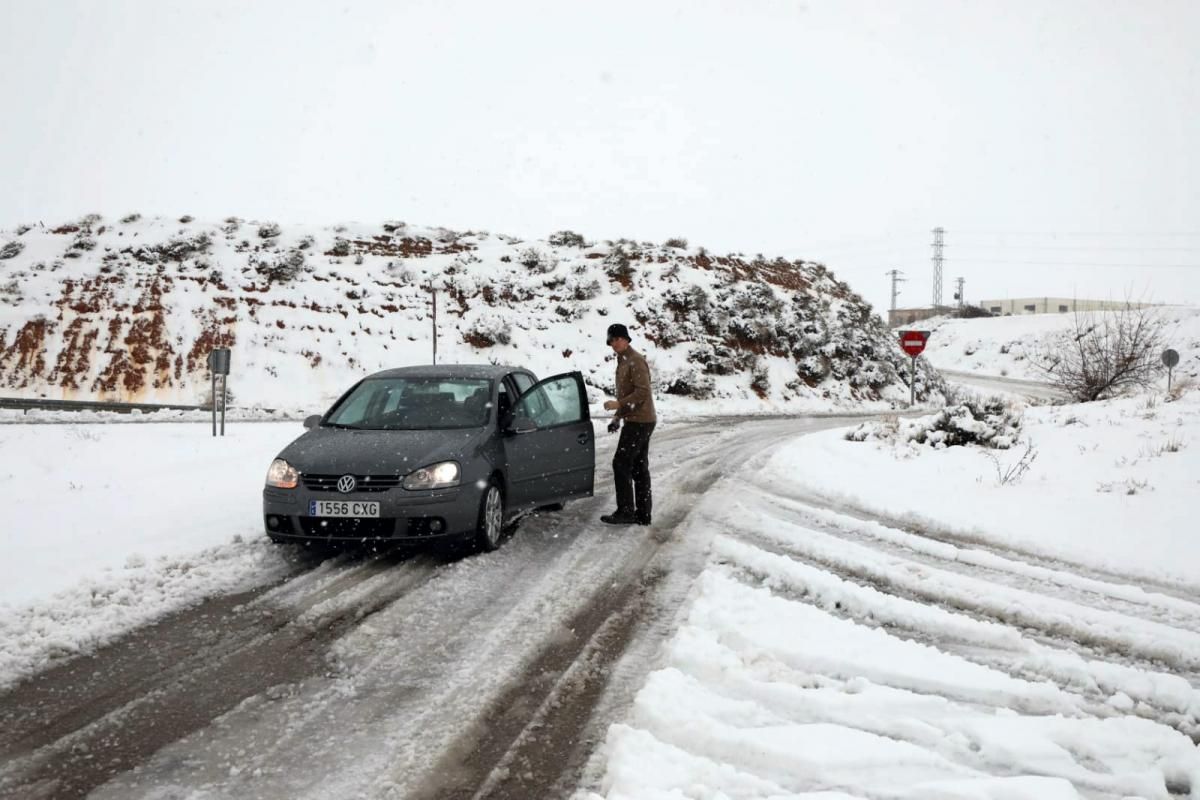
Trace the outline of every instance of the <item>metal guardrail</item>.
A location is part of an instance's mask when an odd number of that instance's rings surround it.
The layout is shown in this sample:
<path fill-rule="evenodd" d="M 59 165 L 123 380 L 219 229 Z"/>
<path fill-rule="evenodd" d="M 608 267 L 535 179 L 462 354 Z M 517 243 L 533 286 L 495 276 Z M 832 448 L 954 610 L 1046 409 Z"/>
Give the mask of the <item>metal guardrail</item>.
<path fill-rule="evenodd" d="M 102 401 L 75 401 L 32 398 L 0 398 L 0 409 L 21 410 L 95 411 L 104 411 L 120 413 L 130 413 L 134 411 L 150 412 L 172 410 L 195 411 L 211 411 L 211 407 L 199 405 L 127 403 Z"/>

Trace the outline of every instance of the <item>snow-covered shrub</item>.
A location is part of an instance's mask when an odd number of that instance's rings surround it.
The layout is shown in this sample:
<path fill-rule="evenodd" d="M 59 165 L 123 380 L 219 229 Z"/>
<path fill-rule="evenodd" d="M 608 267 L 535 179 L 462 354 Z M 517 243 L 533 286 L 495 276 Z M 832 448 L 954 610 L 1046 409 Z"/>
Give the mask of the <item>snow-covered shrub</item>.
<path fill-rule="evenodd" d="M 391 234 L 403 229 L 406 227 L 406 223 L 398 220 L 386 221 L 382 226 L 384 231 Z"/>
<path fill-rule="evenodd" d="M 143 248 L 136 252 L 134 256 L 144 261 L 168 261 L 181 262 L 185 260 L 208 252 L 212 244 L 210 234 L 203 232 L 191 237 L 177 237 L 163 244 L 147 248 Z M 148 256 L 153 253 L 153 257 Z"/>
<path fill-rule="evenodd" d="M 96 246 L 96 241 L 83 232 L 80 232 L 73 241 L 69 247 L 70 250 L 79 251 L 92 251 Z"/>
<path fill-rule="evenodd" d="M 702 287 L 693 285 L 674 288 L 669 288 L 663 291 L 663 305 L 675 314 L 678 321 L 689 317 L 694 314 L 700 314 L 709 307 L 709 298 L 706 292 Z"/>
<path fill-rule="evenodd" d="M 178 219 L 179 223 L 184 224 L 189 224 L 194 221 L 194 217 L 191 215 L 185 214 Z"/>
<path fill-rule="evenodd" d="M 752 353 L 731 348 L 723 344 L 712 345 L 706 342 L 689 351 L 689 361 L 701 366 L 706 374 L 715 375 L 731 375 L 746 370 L 753 364 L 755 357 Z"/>
<path fill-rule="evenodd" d="M 489 347 L 498 344 L 507 344 L 511 342 L 511 325 L 506 318 L 493 312 L 483 312 L 464 331 L 464 341 L 478 348 Z"/>
<path fill-rule="evenodd" d="M 258 231 L 257 235 L 261 238 L 266 239 L 277 237 L 281 234 L 281 228 L 277 223 L 267 222 L 259 225 Z"/>
<path fill-rule="evenodd" d="M 1020 410 L 1001 397 L 984 398 L 972 397 L 944 408 L 935 414 L 901 421 L 895 426 L 874 422 L 864 423 L 846 434 L 845 439 L 852 441 L 891 440 L 896 439 L 941 448 L 955 446 L 973 445 L 993 449 L 1010 449 L 1017 441 L 1020 434 L 1022 419 Z"/>
<path fill-rule="evenodd" d="M 715 392 L 715 381 L 709 376 L 694 368 L 687 368 L 668 377 L 662 384 L 662 391 L 669 395 L 684 396 L 702 400 L 712 398 Z"/>
<path fill-rule="evenodd" d="M 21 253 L 25 247 L 24 243 L 19 241 L 14 240 L 6 243 L 0 247 L 0 260 L 9 259 L 13 258 Z"/>
<path fill-rule="evenodd" d="M 123 224 L 130 224 L 134 223 L 138 221 L 142 218 L 142 214 L 134 212 L 127 215 L 121 218 L 120 221 Z"/>
<path fill-rule="evenodd" d="M 577 321 L 583 317 L 585 309 L 580 305 L 576 303 L 562 303 L 555 307 L 555 314 L 566 321 Z"/>
<path fill-rule="evenodd" d="M 333 245 L 326 254 L 327 255 L 338 257 L 346 257 L 351 255 L 352 249 L 351 242 L 345 238 L 341 237 L 336 237 Z"/>
<path fill-rule="evenodd" d="M 579 301 L 585 301 L 593 299 L 597 297 L 601 294 L 602 288 L 599 282 L 593 279 L 573 278 L 566 282 L 566 290 L 573 299 Z"/>
<path fill-rule="evenodd" d="M 576 232 L 568 230 L 563 230 L 551 234 L 548 239 L 549 244 L 556 246 L 571 247 L 576 247 L 581 248 L 586 246 L 586 242 L 583 236 Z"/>
<path fill-rule="evenodd" d="M 0 286 L 0 302 L 15 306 L 20 304 L 24 299 L 20 289 L 20 283 L 15 277 L 7 283 Z"/>
<path fill-rule="evenodd" d="M 610 251 L 604 260 L 604 269 L 609 278 L 627 289 L 632 289 L 634 273 L 630 256 L 626 251 L 623 245 L 618 243 Z"/>
<path fill-rule="evenodd" d="M 306 263 L 304 252 L 295 248 L 282 257 L 268 262 L 260 262 L 254 265 L 256 272 L 272 283 L 288 283 L 296 279 L 304 270 Z"/>
<path fill-rule="evenodd" d="M 761 397 L 765 398 L 769 392 L 770 388 L 769 371 L 768 366 L 765 360 L 759 359 L 753 363 L 751 370 L 751 388 Z"/>
<path fill-rule="evenodd" d="M 720 300 L 729 314 L 728 329 L 735 338 L 748 345 L 769 350 L 779 350 L 775 324 L 783 309 L 783 305 L 769 285 L 760 283 L 741 283 L 723 290 Z"/>
<path fill-rule="evenodd" d="M 664 246 L 668 248 L 679 249 L 687 249 L 688 245 L 688 240 L 685 238 L 677 237 L 667 239 L 664 243 Z"/>
<path fill-rule="evenodd" d="M 532 271 L 538 273 L 548 273 L 554 270 L 558 263 L 557 259 L 534 248 L 530 247 L 523 250 L 518 254 L 518 262 Z"/>

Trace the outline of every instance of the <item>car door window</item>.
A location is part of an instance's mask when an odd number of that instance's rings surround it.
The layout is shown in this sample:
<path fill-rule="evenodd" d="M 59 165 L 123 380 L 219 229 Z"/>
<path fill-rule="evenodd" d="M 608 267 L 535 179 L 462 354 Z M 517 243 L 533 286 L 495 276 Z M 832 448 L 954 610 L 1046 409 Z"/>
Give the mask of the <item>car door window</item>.
<path fill-rule="evenodd" d="M 514 373 L 512 377 L 516 385 L 518 397 L 530 389 L 530 387 L 534 385 L 535 381 L 530 375 L 523 373 Z"/>
<path fill-rule="evenodd" d="M 510 386 L 511 382 L 511 375 L 500 382 L 498 400 L 498 420 L 501 425 L 505 425 L 513 409 L 513 402 L 514 392 Z"/>
<path fill-rule="evenodd" d="M 540 429 L 576 423 L 585 419 L 585 404 L 580 394 L 579 383 L 572 373 L 549 379 L 534 386 L 520 398 L 515 409 L 515 416 L 528 418 Z"/>

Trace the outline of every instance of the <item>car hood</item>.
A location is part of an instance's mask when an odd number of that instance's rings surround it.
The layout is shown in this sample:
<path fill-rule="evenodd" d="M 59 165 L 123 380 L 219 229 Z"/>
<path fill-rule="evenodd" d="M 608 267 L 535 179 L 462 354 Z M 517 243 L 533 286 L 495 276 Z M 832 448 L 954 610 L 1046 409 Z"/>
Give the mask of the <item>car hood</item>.
<path fill-rule="evenodd" d="M 486 429 L 445 430 L 435 431 L 374 431 L 327 428 L 318 428 L 308 432 L 285 448 L 279 456 L 302 473 L 375 475 L 380 474 L 405 474 L 429 464 L 447 460 L 463 461 L 474 456 L 487 437 Z"/>

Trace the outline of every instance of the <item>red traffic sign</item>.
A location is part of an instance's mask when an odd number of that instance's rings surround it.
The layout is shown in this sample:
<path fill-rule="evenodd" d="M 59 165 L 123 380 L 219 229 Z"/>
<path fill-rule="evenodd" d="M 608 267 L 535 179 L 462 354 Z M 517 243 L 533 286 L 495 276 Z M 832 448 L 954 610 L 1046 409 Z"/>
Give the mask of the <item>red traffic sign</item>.
<path fill-rule="evenodd" d="M 925 348 L 930 332 L 930 331 L 911 330 L 900 332 L 900 344 L 905 353 L 914 358 L 920 355 Z"/>

